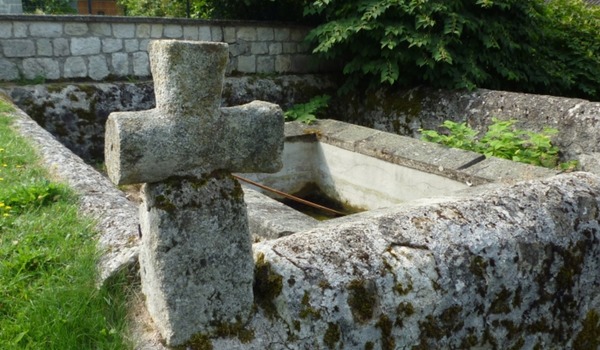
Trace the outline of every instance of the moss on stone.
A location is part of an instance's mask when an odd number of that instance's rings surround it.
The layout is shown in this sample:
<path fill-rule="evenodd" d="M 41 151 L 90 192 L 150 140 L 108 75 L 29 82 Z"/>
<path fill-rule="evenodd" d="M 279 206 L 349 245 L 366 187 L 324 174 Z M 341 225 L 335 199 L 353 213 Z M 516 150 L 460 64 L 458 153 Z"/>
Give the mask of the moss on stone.
<path fill-rule="evenodd" d="M 219 337 L 227 337 L 229 338 L 234 337 L 239 339 L 241 343 L 245 344 L 250 342 L 255 339 L 255 335 L 254 330 L 246 328 L 246 325 L 243 324 L 240 319 L 236 319 L 238 320 L 234 323 L 218 322 L 210 325 L 215 328 L 215 335 Z"/>
<path fill-rule="evenodd" d="M 522 327 L 519 325 L 517 325 L 513 322 L 509 320 L 502 320 L 498 322 L 500 323 L 499 324 L 507 330 L 507 338 L 511 340 L 516 338 L 521 333 Z"/>
<path fill-rule="evenodd" d="M 329 322 L 328 327 L 324 335 L 323 340 L 324 344 L 330 349 L 334 349 L 336 345 L 340 340 L 341 338 L 341 334 L 339 326 L 335 323 Z"/>
<path fill-rule="evenodd" d="M 403 319 L 409 317 L 414 314 L 415 311 L 413 305 L 408 302 L 402 302 L 397 305 L 396 311 L 397 317 L 395 323 L 397 326 L 402 327 L 403 325 Z"/>
<path fill-rule="evenodd" d="M 372 288 L 368 288 L 364 280 L 352 280 L 347 288 L 349 292 L 349 294 L 347 302 L 350 307 L 353 317 L 358 323 L 364 323 L 372 319 L 375 307 L 376 301 L 375 293 Z"/>
<path fill-rule="evenodd" d="M 470 330 L 468 334 L 462 339 L 460 346 L 461 349 L 469 349 L 476 346 L 478 342 L 478 337 L 474 334 L 473 330 Z"/>
<path fill-rule="evenodd" d="M 520 307 L 522 302 L 522 298 L 521 294 L 522 290 L 521 286 L 520 286 L 515 290 L 512 303 L 513 308 L 516 308 Z"/>
<path fill-rule="evenodd" d="M 260 308 L 262 308 L 267 316 L 272 319 L 278 315 L 274 299 L 281 294 L 283 286 L 283 277 L 273 271 L 270 263 L 265 261 L 265 257 L 263 253 L 259 253 L 255 264 L 253 290 L 255 302 Z"/>
<path fill-rule="evenodd" d="M 464 323 L 462 315 L 463 310 L 461 306 L 455 305 L 444 310 L 439 316 L 429 315 L 424 320 L 419 322 L 420 338 L 419 344 L 412 348 L 415 350 L 428 349 L 430 348 L 429 340 L 439 340 L 445 336 L 448 336 L 457 332 L 464 327 Z"/>
<path fill-rule="evenodd" d="M 64 83 L 48 83 L 50 84 L 45 84 L 45 87 L 49 95 L 50 94 L 57 93 L 61 93 L 65 88 L 68 85 Z"/>
<path fill-rule="evenodd" d="M 331 288 L 331 287 L 330 283 L 326 280 L 320 280 L 318 286 L 319 284 L 319 286 L 322 290 Z"/>
<path fill-rule="evenodd" d="M 519 338 L 515 344 L 508 349 L 513 350 L 518 350 L 522 349 L 525 344 L 525 342 L 523 338 Z"/>
<path fill-rule="evenodd" d="M 177 208 L 166 196 L 162 195 L 159 195 L 155 197 L 155 206 L 156 208 L 164 211 L 170 214 L 173 214 Z"/>
<path fill-rule="evenodd" d="M 600 348 L 600 316 L 597 311 L 593 310 L 589 310 L 585 318 L 582 322 L 582 328 L 575 338 L 573 342 L 573 349 L 576 350 L 592 349 L 596 349 Z"/>
<path fill-rule="evenodd" d="M 205 334 L 201 333 L 196 333 L 198 334 L 193 335 L 190 340 L 183 345 L 173 348 L 176 350 L 213 350 L 212 342 L 209 336 Z"/>
<path fill-rule="evenodd" d="M 488 264 L 483 257 L 479 256 L 474 256 L 471 260 L 469 268 L 470 272 L 474 275 L 481 279 L 485 278 L 486 271 Z"/>
<path fill-rule="evenodd" d="M 412 291 L 413 290 L 413 286 L 411 282 L 409 282 L 405 285 L 402 285 L 404 284 L 398 282 L 395 286 L 394 288 L 394 292 L 398 293 L 400 295 L 406 295 Z"/>
<path fill-rule="evenodd" d="M 397 314 L 405 316 L 410 316 L 414 314 L 414 309 L 413 305 L 408 302 L 402 302 L 400 303 L 399 303 L 396 310 L 397 312 Z"/>
<path fill-rule="evenodd" d="M 419 337 L 419 343 L 412 347 L 412 350 L 427 350 L 431 349 L 429 343 L 429 339 L 433 339 L 438 340 L 443 337 L 443 330 L 440 328 L 438 323 L 432 315 L 428 315 L 424 320 L 419 322 L 419 328 L 420 332 Z"/>
<path fill-rule="evenodd" d="M 321 317 L 320 312 L 312 307 L 310 303 L 310 295 L 308 291 L 305 291 L 302 299 L 301 302 L 302 307 L 299 314 L 300 318 L 305 319 L 309 317 L 313 317 L 315 319 L 320 319 Z"/>
<path fill-rule="evenodd" d="M 512 293 L 507 289 L 503 288 L 494 298 L 490 306 L 489 312 L 492 314 L 505 314 L 511 311 L 510 301 Z"/>
<path fill-rule="evenodd" d="M 77 87 L 80 91 L 84 92 L 88 97 L 95 95 L 98 91 L 99 89 L 93 84 L 78 84 Z"/>
<path fill-rule="evenodd" d="M 584 261 L 587 251 L 591 245 L 585 240 L 580 240 L 575 245 L 571 245 L 566 249 L 557 249 L 562 257 L 564 263 L 556 277 L 556 281 L 557 287 L 561 290 L 572 290 L 576 276 L 581 274 L 583 267 Z"/>
<path fill-rule="evenodd" d="M 404 135 L 411 135 L 412 131 L 410 127 L 412 121 L 419 118 L 422 109 L 423 95 L 418 90 L 410 92 L 391 93 L 384 91 L 367 92 L 363 102 L 366 109 L 375 110 L 381 110 L 388 120 L 390 120 L 392 131 L 397 134 Z M 380 97 L 385 95 L 385 98 Z"/>
<path fill-rule="evenodd" d="M 464 309 L 460 306 L 457 305 L 450 307 L 445 310 L 440 314 L 439 319 L 444 329 L 449 330 L 456 330 L 462 328 L 463 323 L 463 319 L 461 314 Z"/>
<path fill-rule="evenodd" d="M 381 350 L 395 350 L 395 340 L 392 334 L 393 324 L 387 315 L 383 314 L 385 315 L 381 315 L 376 325 L 381 331 Z"/>
<path fill-rule="evenodd" d="M 550 333 L 552 332 L 552 328 L 550 326 L 548 322 L 545 318 L 541 318 L 530 324 L 525 327 L 528 333 Z"/>
<path fill-rule="evenodd" d="M 374 348 L 374 343 L 370 341 L 369 341 L 365 343 L 364 349 L 367 350 L 373 350 Z"/>

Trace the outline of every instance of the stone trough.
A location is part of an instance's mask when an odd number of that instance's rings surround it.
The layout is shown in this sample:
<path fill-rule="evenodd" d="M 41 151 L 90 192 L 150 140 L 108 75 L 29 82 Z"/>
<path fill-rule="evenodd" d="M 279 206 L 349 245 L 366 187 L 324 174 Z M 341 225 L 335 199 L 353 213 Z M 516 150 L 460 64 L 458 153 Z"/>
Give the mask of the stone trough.
<path fill-rule="evenodd" d="M 200 324 L 194 314 L 178 319 L 177 328 L 186 335 L 166 342 L 192 349 L 496 349 L 502 347 L 524 349 L 596 349 L 600 343 L 600 177 L 590 173 L 558 174 L 554 171 L 497 159 L 482 159 L 479 155 L 336 121 L 325 120 L 311 126 L 285 124 L 286 144 L 306 147 L 319 154 L 319 161 L 308 166 L 311 181 L 323 181 L 320 185 L 347 202 L 355 195 L 368 211 L 318 223 L 249 188 L 243 194 L 248 205 L 249 227 L 257 242 L 252 245 L 254 266 L 241 266 L 237 274 L 253 270 L 249 303 L 242 316 L 223 317 Z M 81 193 L 81 210 L 98 220 L 100 248 L 106 252 L 100 264 L 101 283 L 110 283 L 110 276 L 123 269 L 136 266 L 139 244 L 137 208 L 104 177 L 71 153 L 20 110 L 13 114 L 17 128 L 35 143 L 48 169 Z M 149 319 L 142 308 L 136 316 L 134 339 L 137 349 L 164 349 L 165 334 L 157 331 L 157 322 Z M 344 168 L 336 176 L 337 161 L 347 156 L 361 164 L 374 163 L 374 170 L 344 178 L 350 169 Z M 228 309 L 224 302 L 240 291 L 233 289 L 231 294 L 213 304 L 202 298 L 199 302 L 203 311 Z M 377 184 L 372 188 L 350 191 L 340 184 L 353 182 Z M 260 174 L 242 174 L 277 186 L 279 180 Z M 213 285 L 206 281 L 191 288 L 205 292 Z M 279 179 L 301 171 L 292 165 Z M 381 201 L 368 199 L 377 187 Z M 156 207 L 169 217 L 170 205 Z M 287 145 L 290 156 L 302 153 Z M 217 280 L 223 294 L 230 287 Z M 187 286 L 183 275 L 175 278 Z M 210 184 L 227 177 L 221 174 Z M 191 188 L 204 186 L 192 181 Z M 379 186 L 384 182 L 393 183 L 388 187 Z M 208 253 L 219 256 L 219 249 Z"/>
<path fill-rule="evenodd" d="M 364 211 L 390 207 L 423 198 L 446 196 L 480 185 L 496 182 L 506 183 L 556 175 L 558 171 L 495 158 L 486 160 L 481 154 L 455 149 L 451 149 L 431 143 L 334 120 L 320 120 L 311 126 L 294 122 L 285 124 L 285 142 L 282 155 L 283 169 L 273 174 L 261 173 L 240 174 L 245 178 L 277 190 L 292 194 L 314 184 L 328 197 L 352 208 L 359 208 Z M 283 198 L 269 191 L 250 185 L 244 185 L 248 207 L 250 226 L 255 241 L 276 238 L 318 226 L 319 222 L 311 217 L 298 212 L 273 200 Z"/>

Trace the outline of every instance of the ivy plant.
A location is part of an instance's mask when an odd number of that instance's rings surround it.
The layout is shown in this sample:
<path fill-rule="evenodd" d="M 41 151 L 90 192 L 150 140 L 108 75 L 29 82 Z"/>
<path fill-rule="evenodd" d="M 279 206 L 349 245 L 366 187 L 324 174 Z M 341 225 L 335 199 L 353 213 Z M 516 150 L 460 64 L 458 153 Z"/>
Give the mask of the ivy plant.
<path fill-rule="evenodd" d="M 458 123 L 446 120 L 441 126 L 447 132 L 441 133 L 434 130 L 420 130 L 423 140 L 442 144 L 447 146 L 481 153 L 488 157 L 496 157 L 549 168 L 559 167 L 564 170 L 573 170 L 577 165 L 577 161 L 571 161 L 559 164 L 559 149 L 551 143 L 551 137 L 557 134 L 559 130 L 552 128 L 545 128 L 540 133 L 515 128 L 516 120 L 499 120 L 493 117 L 493 123 L 489 126 L 487 131 L 482 137 L 478 137 L 478 133 L 465 123 Z"/>

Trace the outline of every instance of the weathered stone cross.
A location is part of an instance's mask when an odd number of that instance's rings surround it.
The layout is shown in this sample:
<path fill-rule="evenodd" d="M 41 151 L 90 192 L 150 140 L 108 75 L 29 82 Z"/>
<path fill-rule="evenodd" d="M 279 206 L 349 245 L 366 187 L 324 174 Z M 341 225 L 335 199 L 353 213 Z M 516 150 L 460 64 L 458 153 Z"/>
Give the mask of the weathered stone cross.
<path fill-rule="evenodd" d="M 228 54 L 228 44 L 184 41 L 154 41 L 149 46 L 152 73 L 155 85 L 156 108 L 148 111 L 112 113 L 107 121 L 105 151 L 106 165 L 110 179 L 117 184 L 145 183 L 142 193 L 143 202 L 140 208 L 140 218 L 143 235 L 139 258 L 142 287 L 148 310 L 168 345 L 181 345 L 198 333 L 209 333 L 224 324 L 245 321 L 250 315 L 253 303 L 252 285 L 254 265 L 243 194 L 239 183 L 231 177 L 231 172 L 274 172 L 280 169 L 283 144 L 283 114 L 278 105 L 257 101 L 238 107 L 220 108 L 222 85 Z"/>

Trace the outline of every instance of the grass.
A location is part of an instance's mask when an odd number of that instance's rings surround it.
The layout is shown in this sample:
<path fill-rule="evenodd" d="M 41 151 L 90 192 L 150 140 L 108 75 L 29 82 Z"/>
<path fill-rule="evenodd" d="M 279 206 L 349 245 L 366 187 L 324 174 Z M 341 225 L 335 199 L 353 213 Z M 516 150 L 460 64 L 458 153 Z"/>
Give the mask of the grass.
<path fill-rule="evenodd" d="M 125 338 L 126 331 L 127 293 L 125 277 L 121 277 L 110 289 L 104 288 L 99 290 L 95 287 L 97 257 L 94 223 L 78 214 L 76 194 L 66 186 L 49 181 L 47 173 L 39 164 L 37 156 L 31 146 L 10 128 L 10 105 L 0 101 L 0 346 L 4 350 L 16 349 L 131 349 Z"/>

